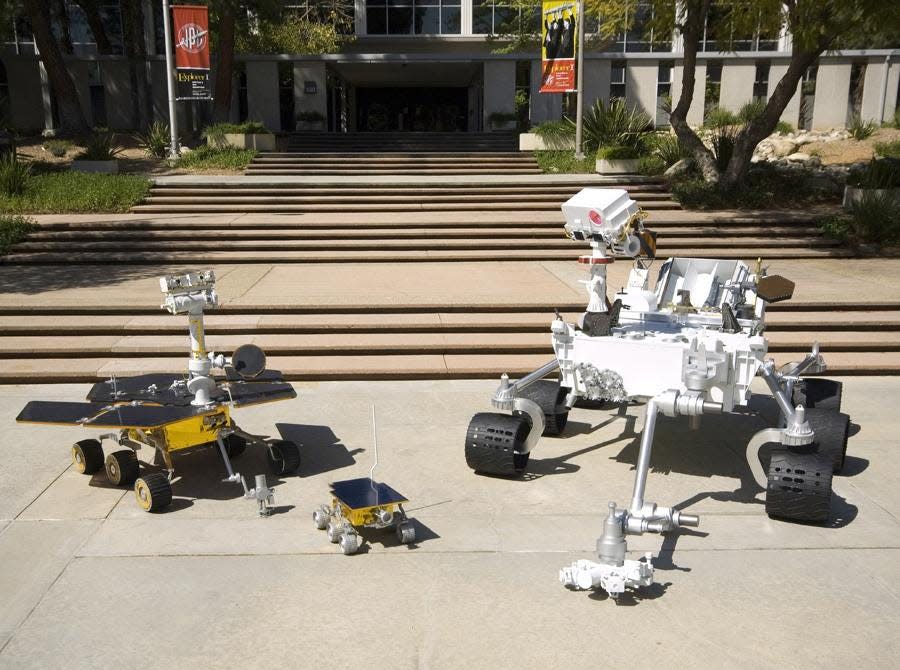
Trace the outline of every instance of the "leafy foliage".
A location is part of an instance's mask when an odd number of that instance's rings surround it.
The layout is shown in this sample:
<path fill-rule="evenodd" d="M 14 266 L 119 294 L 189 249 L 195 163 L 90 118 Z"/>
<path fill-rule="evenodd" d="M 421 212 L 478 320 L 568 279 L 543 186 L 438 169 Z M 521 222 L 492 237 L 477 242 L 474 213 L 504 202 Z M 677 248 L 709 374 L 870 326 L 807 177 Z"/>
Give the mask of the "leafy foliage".
<path fill-rule="evenodd" d="M 66 154 L 73 146 L 71 141 L 63 139 L 50 139 L 44 143 L 43 148 L 55 157 L 60 158 L 64 157 Z"/>
<path fill-rule="evenodd" d="M 893 158 L 884 158 L 880 159 L 874 159 L 864 168 L 851 171 L 847 178 L 847 186 L 868 189 L 883 189 L 900 188 L 900 160 Z"/>
<path fill-rule="evenodd" d="M 614 99 L 607 105 L 599 98 L 583 117 L 583 148 L 585 152 L 592 153 L 602 146 L 628 147 L 640 153 L 643 149 L 644 140 L 653 130 L 653 123 L 649 116 L 641 110 L 628 107 L 623 99 Z"/>
<path fill-rule="evenodd" d="M 75 160 L 94 161 L 106 161 L 113 160 L 124 150 L 116 142 L 114 134 L 110 129 L 98 128 L 88 138 L 85 143 L 85 149 L 75 156 Z"/>
<path fill-rule="evenodd" d="M 230 134 L 271 134 L 271 131 L 266 128 L 265 125 L 257 121 L 247 121 L 239 124 L 229 123 L 220 123 L 207 126 L 202 133 L 202 137 L 206 140 L 208 145 L 217 149 L 222 149 L 226 147 L 225 135 Z"/>
<path fill-rule="evenodd" d="M 732 157 L 734 150 L 737 133 L 731 126 L 722 126 L 715 129 L 710 138 L 712 153 L 718 169 L 724 171 Z"/>
<path fill-rule="evenodd" d="M 859 141 L 867 139 L 878 129 L 878 124 L 873 121 L 863 121 L 858 115 L 854 115 L 851 119 L 847 126 L 848 131 L 853 138 Z"/>
<path fill-rule="evenodd" d="M 778 121 L 774 130 L 779 133 L 788 134 L 792 133 L 796 130 L 793 125 L 785 121 Z"/>
<path fill-rule="evenodd" d="M 825 217 L 819 220 L 818 224 L 823 233 L 835 239 L 882 244 L 900 244 L 900 202 L 886 194 L 876 193 L 867 193 L 850 207 L 849 212 Z"/>
<path fill-rule="evenodd" d="M 638 173 L 649 176 L 655 176 L 663 174 L 668 167 L 662 159 L 655 155 L 649 155 L 640 158 L 638 169 Z"/>
<path fill-rule="evenodd" d="M 635 147 L 625 146 L 601 146 L 598 150 L 596 155 L 597 159 L 614 160 L 630 160 L 639 158 L 639 152 Z"/>
<path fill-rule="evenodd" d="M 740 122 L 748 123 L 760 117 L 764 113 L 766 105 L 766 101 L 759 98 L 748 102 L 743 105 L 737 115 Z"/>
<path fill-rule="evenodd" d="M 19 161 L 16 155 L 11 153 L 0 156 L 0 194 L 10 196 L 14 196 L 19 195 L 24 192 L 31 174 L 31 169 L 29 165 L 23 162 Z"/>
<path fill-rule="evenodd" d="M 718 106 L 713 106 L 708 111 L 705 117 L 703 126 L 704 128 L 715 129 L 741 124 L 741 119 L 731 111 Z"/>
<path fill-rule="evenodd" d="M 534 156 L 539 166 L 544 173 L 555 174 L 591 174 L 595 172 L 596 162 L 594 156 L 589 154 L 586 158 L 580 160 L 575 158 L 572 150 L 565 151 L 535 151 Z"/>
<path fill-rule="evenodd" d="M 236 51 L 241 53 L 264 54 L 315 54 L 336 53 L 343 46 L 353 40 L 352 31 L 345 31 L 341 28 L 346 25 L 347 18 L 337 12 L 325 17 L 317 16 L 309 11 L 298 13 L 290 12 L 279 20 L 260 20 L 253 30 L 246 29 L 239 32 L 235 41 Z M 349 20 L 351 26 L 353 21 L 351 13 Z"/>
<path fill-rule="evenodd" d="M 896 140 L 891 142 L 879 142 L 875 144 L 875 153 L 880 156 L 900 159 L 900 140 Z"/>
<path fill-rule="evenodd" d="M 673 165 L 680 160 L 689 156 L 689 152 L 684 148 L 678 138 L 673 134 L 667 132 L 649 136 L 647 143 L 649 155 L 659 160 L 664 165 L 663 170 Z"/>
<path fill-rule="evenodd" d="M 15 244 L 21 241 L 31 232 L 37 228 L 36 223 L 31 219 L 21 216 L 0 215 L 0 255 L 4 254 Z"/>
<path fill-rule="evenodd" d="M 135 139 L 148 156 L 158 158 L 165 158 L 170 144 L 170 129 L 168 124 L 160 121 L 156 121 L 150 125 L 145 133 L 139 133 L 135 135 Z"/>
<path fill-rule="evenodd" d="M 258 152 L 253 149 L 243 149 L 232 147 L 217 148 L 210 145 L 201 145 L 200 147 L 181 156 L 176 163 L 176 167 L 200 171 L 219 171 L 223 170 L 240 171 L 246 168 Z"/>
<path fill-rule="evenodd" d="M 15 213 L 67 213 L 90 212 L 125 212 L 145 197 L 150 185 L 147 179 L 134 175 L 113 175 L 72 172 L 37 174 L 30 176 L 23 193 L 13 196 L 6 196 L 0 193 L 0 211 Z"/>

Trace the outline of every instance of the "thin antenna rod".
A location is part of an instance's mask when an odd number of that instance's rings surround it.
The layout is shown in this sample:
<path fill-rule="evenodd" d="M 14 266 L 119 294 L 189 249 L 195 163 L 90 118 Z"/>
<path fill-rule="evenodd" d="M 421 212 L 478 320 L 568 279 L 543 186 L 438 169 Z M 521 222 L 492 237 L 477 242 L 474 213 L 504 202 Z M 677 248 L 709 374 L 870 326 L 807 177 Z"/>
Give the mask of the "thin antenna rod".
<path fill-rule="evenodd" d="M 375 485 L 374 478 L 373 476 L 379 462 L 377 437 L 376 414 L 375 406 L 373 403 L 372 408 L 373 445 L 374 447 L 375 461 L 370 470 L 369 476 L 370 480 L 370 486 L 375 493 L 376 497 L 375 500 L 376 506 L 378 503 L 378 491 Z"/>

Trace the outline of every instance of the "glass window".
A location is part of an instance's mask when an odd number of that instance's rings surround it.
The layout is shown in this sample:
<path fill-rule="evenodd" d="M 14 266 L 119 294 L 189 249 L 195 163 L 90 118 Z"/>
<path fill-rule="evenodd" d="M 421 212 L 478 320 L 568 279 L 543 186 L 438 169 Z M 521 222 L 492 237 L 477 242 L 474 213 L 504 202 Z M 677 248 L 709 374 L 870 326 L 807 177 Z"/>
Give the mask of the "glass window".
<path fill-rule="evenodd" d="M 862 107 L 862 102 L 867 64 L 866 62 L 857 62 L 852 64 L 849 84 L 847 114 L 846 121 L 848 124 L 856 118 L 860 118 Z"/>
<path fill-rule="evenodd" d="M 704 120 L 712 108 L 719 107 L 721 87 L 722 61 L 708 61 L 706 68 L 704 108 Z"/>
<path fill-rule="evenodd" d="M 669 125 L 669 116 L 671 108 L 671 88 L 672 76 L 674 65 L 673 61 L 661 61 L 658 66 L 657 87 L 656 126 L 665 126 Z"/>
<path fill-rule="evenodd" d="M 90 103 L 92 122 L 95 127 L 105 127 L 107 124 L 107 118 L 105 94 L 100 61 L 93 61 L 88 64 L 88 79 Z"/>
<path fill-rule="evenodd" d="M 620 98 L 624 99 L 626 95 L 626 65 L 625 61 L 613 61 L 611 65 L 610 90 L 609 96 L 611 100 L 616 98 Z"/>
<path fill-rule="evenodd" d="M 397 34 L 461 34 L 461 0 L 366 0 L 367 35 Z"/>
<path fill-rule="evenodd" d="M 766 101 L 768 97 L 768 89 L 770 66 L 770 62 L 758 62 L 756 65 L 756 70 L 753 89 L 753 96 L 754 100 L 759 100 Z"/>
<path fill-rule="evenodd" d="M 805 71 L 801 84 L 801 95 L 798 125 L 800 129 L 811 130 L 814 109 L 817 73 L 818 65 L 813 65 Z"/>
<path fill-rule="evenodd" d="M 7 74 L 4 64 L 0 60 L 0 130 L 11 123 L 10 114 L 11 113 L 8 81 Z"/>
<path fill-rule="evenodd" d="M 284 130 L 292 130 L 295 128 L 294 115 L 294 67 L 292 62 L 278 62 L 279 89 L 280 117 L 281 128 Z"/>
<path fill-rule="evenodd" d="M 644 1 L 628 2 L 626 9 L 626 19 L 631 25 L 628 31 L 616 35 L 614 42 L 613 50 L 624 52 L 671 52 L 671 31 L 659 35 L 655 29 L 648 29 L 647 23 L 654 17 L 651 3 Z M 585 33 L 596 32 L 595 24 L 588 26 L 588 16 L 585 21 L 586 26 Z"/>
<path fill-rule="evenodd" d="M 472 0 L 472 26 L 473 34 L 496 35 L 510 32 L 515 26 L 516 21 L 521 17 L 523 10 L 505 5 L 501 0 Z M 536 3 L 527 17 L 529 28 L 535 32 L 540 31 L 541 19 L 541 3 Z"/>

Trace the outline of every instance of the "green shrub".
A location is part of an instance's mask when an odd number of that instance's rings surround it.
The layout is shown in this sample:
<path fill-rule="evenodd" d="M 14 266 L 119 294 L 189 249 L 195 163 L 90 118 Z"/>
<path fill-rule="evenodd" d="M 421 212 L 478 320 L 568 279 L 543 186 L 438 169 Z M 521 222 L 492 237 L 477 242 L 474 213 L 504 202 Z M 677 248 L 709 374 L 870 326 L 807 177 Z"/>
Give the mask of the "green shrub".
<path fill-rule="evenodd" d="M 227 123 L 212 124 L 206 127 L 201 136 L 206 140 L 208 145 L 217 148 L 221 148 L 225 146 L 225 134 L 273 134 L 261 122 L 255 121 L 247 121 L 239 124 Z"/>
<path fill-rule="evenodd" d="M 558 140 L 573 138 L 575 134 L 575 125 L 571 120 L 564 118 L 565 119 L 544 122 L 536 126 L 532 127 L 531 131 L 540 137 L 545 140 Z"/>
<path fill-rule="evenodd" d="M 244 170 L 258 153 L 255 149 L 243 149 L 232 147 L 217 148 L 209 145 L 202 145 L 196 149 L 182 155 L 176 162 L 176 167 L 201 171 L 208 170 Z"/>
<path fill-rule="evenodd" d="M 16 213 L 126 212 L 146 196 L 150 185 L 148 179 L 135 175 L 113 175 L 71 172 L 67 171 L 47 174 L 35 174 L 30 177 L 23 192 L 14 196 L 0 194 L 0 211 Z"/>
<path fill-rule="evenodd" d="M 0 195 L 14 196 L 19 195 L 24 192 L 31 174 L 31 166 L 20 161 L 15 154 L 4 154 L 0 159 Z"/>
<path fill-rule="evenodd" d="M 622 160 L 637 159 L 640 155 L 637 148 L 629 146 L 603 146 L 598 149 L 596 156 L 597 159 L 614 160 Z"/>
<path fill-rule="evenodd" d="M 689 153 L 683 146 L 675 134 L 667 133 L 661 133 L 648 137 L 646 144 L 650 155 L 661 160 L 667 168 L 684 158 L 689 157 Z"/>
<path fill-rule="evenodd" d="M 854 224 L 854 232 L 863 240 L 883 244 L 888 244 L 900 242 L 900 203 L 890 195 L 878 193 L 866 193 L 851 206 L 851 213 Z"/>
<path fill-rule="evenodd" d="M 848 186 L 866 189 L 888 189 L 900 187 L 900 160 L 893 158 L 884 158 L 880 159 L 874 159 L 864 168 L 851 171 L 848 175 L 846 182 Z"/>
<path fill-rule="evenodd" d="M 114 160 L 118 154 L 122 152 L 122 147 L 116 144 L 114 133 L 108 129 L 98 128 L 94 132 L 86 141 L 84 150 L 75 156 L 75 160 L 96 161 L 105 161 Z"/>
<path fill-rule="evenodd" d="M 869 138 L 878 129 L 878 124 L 873 121 L 864 121 L 856 114 L 850 121 L 847 126 L 847 128 L 851 136 L 856 140 L 861 141 Z"/>
<path fill-rule="evenodd" d="M 732 128 L 728 126 L 722 126 L 715 129 L 711 137 L 711 149 L 718 168 L 720 172 L 724 172 L 733 154 L 737 132 Z"/>
<path fill-rule="evenodd" d="M 793 125 L 787 122 L 783 121 L 779 121 L 776 125 L 775 130 L 777 132 L 785 134 L 794 133 L 795 129 Z"/>
<path fill-rule="evenodd" d="M 708 110 L 704 120 L 703 127 L 711 129 L 716 129 L 740 124 L 740 120 L 733 112 L 718 106 L 713 106 Z"/>
<path fill-rule="evenodd" d="M 629 108 L 624 100 L 616 98 L 606 105 L 599 98 L 583 117 L 583 148 L 586 153 L 593 153 L 602 146 L 613 146 L 630 147 L 639 152 L 643 152 L 645 139 L 654 130 L 651 118 L 641 110 Z"/>
<path fill-rule="evenodd" d="M 765 100 L 761 99 L 755 99 L 744 104 L 738 112 L 738 119 L 744 123 L 748 123 L 762 116 L 765 110 L 767 104 Z"/>
<path fill-rule="evenodd" d="M 170 143 L 170 130 L 168 124 L 164 123 L 160 121 L 156 121 L 150 125 L 146 132 L 136 134 L 135 138 L 139 145 L 148 156 L 156 158 L 166 158 Z"/>
<path fill-rule="evenodd" d="M 886 125 L 893 128 L 900 129 L 900 108 L 895 110 L 895 111 L 892 119 L 885 124 Z"/>
<path fill-rule="evenodd" d="M 657 155 L 648 155 L 640 158 L 638 169 L 638 173 L 649 176 L 657 176 L 663 174 L 668 167 L 664 161 Z"/>
<path fill-rule="evenodd" d="M 73 145 L 70 141 L 61 139 L 50 139 L 45 142 L 43 148 L 55 157 L 60 158 L 65 156 L 67 152 L 71 149 Z"/>
<path fill-rule="evenodd" d="M 544 173 L 555 174 L 590 174 L 595 172 L 596 163 L 593 155 L 589 154 L 583 159 L 575 159 L 572 149 L 564 151 L 557 151 L 553 150 L 532 152 L 536 161 Z"/>
<path fill-rule="evenodd" d="M 842 213 L 821 218 L 817 222 L 819 228 L 826 236 L 843 241 L 849 239 L 853 234 L 855 223 L 852 216 L 846 213 Z"/>
<path fill-rule="evenodd" d="M 875 152 L 878 156 L 894 158 L 900 159 L 900 140 L 889 142 L 879 142 L 875 144 Z"/>
<path fill-rule="evenodd" d="M 37 227 L 34 220 L 20 216 L 0 215 L 0 255 L 6 253 L 12 246 L 25 238 L 29 232 L 33 231 Z"/>

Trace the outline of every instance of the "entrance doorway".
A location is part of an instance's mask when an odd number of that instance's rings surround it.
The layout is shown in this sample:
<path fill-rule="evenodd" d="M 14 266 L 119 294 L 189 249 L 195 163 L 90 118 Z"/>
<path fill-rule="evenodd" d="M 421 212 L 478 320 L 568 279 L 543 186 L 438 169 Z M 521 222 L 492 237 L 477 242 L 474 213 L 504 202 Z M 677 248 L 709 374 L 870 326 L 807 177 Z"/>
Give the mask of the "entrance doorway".
<path fill-rule="evenodd" d="M 357 132 L 466 132 L 468 128 L 469 90 L 465 87 L 396 87 L 392 88 L 370 87 L 357 87 L 356 92 Z"/>

